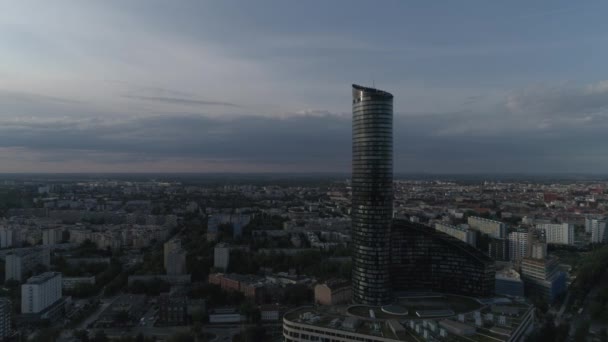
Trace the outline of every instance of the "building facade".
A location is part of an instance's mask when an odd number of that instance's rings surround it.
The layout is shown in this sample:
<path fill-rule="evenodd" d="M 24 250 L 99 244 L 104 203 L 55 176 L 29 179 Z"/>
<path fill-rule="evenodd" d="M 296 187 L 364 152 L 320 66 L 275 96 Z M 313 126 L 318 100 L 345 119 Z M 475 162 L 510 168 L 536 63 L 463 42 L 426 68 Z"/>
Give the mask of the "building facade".
<path fill-rule="evenodd" d="M 393 95 L 385 91 L 353 85 L 352 90 L 353 101 L 352 188 L 352 230 L 353 252 L 352 279 L 353 301 L 360 304 L 381 305 L 390 302 L 390 230 L 393 208 L 393 161 L 392 138 L 393 106 Z"/>
<path fill-rule="evenodd" d="M 230 252 L 230 247 L 225 244 L 218 244 L 214 249 L 214 268 L 218 269 L 225 272 L 228 268 L 229 264 Z"/>
<path fill-rule="evenodd" d="M 589 233 L 591 233 L 591 243 L 604 243 L 608 242 L 608 234 L 607 223 L 606 219 L 591 219 L 587 218 L 586 221 L 586 231 L 588 230 Z"/>
<path fill-rule="evenodd" d="M 525 294 L 528 297 L 542 297 L 550 303 L 554 301 L 556 297 L 567 290 L 566 285 L 566 275 L 559 270 L 559 265 L 557 257 L 543 259 L 531 258 L 523 258 L 521 265 L 521 276 L 524 282 Z"/>
<path fill-rule="evenodd" d="M 494 238 L 505 238 L 507 233 L 505 224 L 501 222 L 480 217 L 472 216 L 466 220 L 470 227 L 481 232 L 481 233 L 489 235 Z"/>
<path fill-rule="evenodd" d="M 22 249 L 9 254 L 5 258 L 5 280 L 16 280 L 20 282 L 33 273 L 37 265 L 50 266 L 50 249 L 37 247 L 35 248 Z"/>
<path fill-rule="evenodd" d="M 349 282 L 345 281 L 334 280 L 328 281 L 322 284 L 317 284 L 314 289 L 315 303 L 322 305 L 333 305 L 344 304 L 348 303 L 352 301 L 352 289 Z"/>
<path fill-rule="evenodd" d="M 509 260 L 514 261 L 520 260 L 525 257 L 529 256 L 528 248 L 529 244 L 529 233 L 526 231 L 518 231 L 509 233 L 508 237 L 509 245 Z"/>
<path fill-rule="evenodd" d="M 430 291 L 450 293 L 479 297 L 488 297 L 493 295 L 495 284 L 495 270 L 493 260 L 479 250 L 460 240 L 421 225 L 402 220 L 395 220 L 392 227 L 391 238 L 391 277 L 392 287 L 395 292 Z"/>
<path fill-rule="evenodd" d="M 574 245 L 574 224 L 562 223 L 560 224 L 537 224 L 536 228 L 544 233 L 546 243 L 553 244 Z"/>
<path fill-rule="evenodd" d="M 476 235 L 477 237 L 476 231 L 466 228 L 451 225 L 439 222 L 435 223 L 435 229 L 442 232 L 454 237 L 476 248 L 477 242 Z"/>
<path fill-rule="evenodd" d="M 12 335 L 11 320 L 12 308 L 11 301 L 6 298 L 0 298 L 0 340 L 5 340 Z"/>
<path fill-rule="evenodd" d="M 34 314 L 39 313 L 59 301 L 62 296 L 62 278 L 61 273 L 53 272 L 46 272 L 39 275 L 29 278 L 26 283 L 21 286 L 22 299 L 21 308 L 22 313 L 27 314 Z"/>

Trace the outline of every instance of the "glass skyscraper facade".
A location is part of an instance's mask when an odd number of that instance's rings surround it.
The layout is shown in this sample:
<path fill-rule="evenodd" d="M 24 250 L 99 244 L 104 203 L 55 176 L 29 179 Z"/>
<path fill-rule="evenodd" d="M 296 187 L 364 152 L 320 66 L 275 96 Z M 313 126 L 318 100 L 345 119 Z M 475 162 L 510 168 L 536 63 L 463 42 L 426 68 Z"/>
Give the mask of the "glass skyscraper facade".
<path fill-rule="evenodd" d="M 393 112 L 393 95 L 381 90 L 354 85 L 352 89 L 353 101 L 352 189 L 352 222 L 353 256 L 352 279 L 353 302 L 370 305 L 383 305 L 391 302 L 389 270 L 391 262 L 390 251 L 390 233 L 393 205 L 393 143 L 392 134 Z"/>

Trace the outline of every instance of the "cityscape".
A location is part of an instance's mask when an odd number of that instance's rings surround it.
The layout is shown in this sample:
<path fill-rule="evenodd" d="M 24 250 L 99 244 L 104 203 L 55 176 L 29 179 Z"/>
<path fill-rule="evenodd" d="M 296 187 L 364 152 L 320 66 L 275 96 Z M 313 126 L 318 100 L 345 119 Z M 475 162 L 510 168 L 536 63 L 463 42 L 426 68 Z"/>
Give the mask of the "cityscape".
<path fill-rule="evenodd" d="M 590 2 L 589 7 L 561 2 L 532 5 L 467 4 L 432 7 L 418 2 L 379 5 L 362 2 L 309 6 L 305 4 L 225 2 L 81 2 L 62 0 L 55 4 L 9 2 L 0 6 L 0 38 L 7 38 L 5 66 L 0 70 L 0 341 L 83 342 L 351 342 L 464 342 L 608 342 L 608 169 L 605 163 L 606 140 L 593 140 L 604 131 L 608 96 L 607 81 L 587 78 L 587 71 L 567 69 L 575 55 L 553 57 L 550 73 L 540 61 L 535 68 L 514 72 L 508 62 L 554 50 L 579 51 L 573 47 L 595 41 L 581 24 L 570 33 L 553 28 L 554 21 L 576 18 L 600 29 L 606 26 L 599 3 Z M 512 90 L 512 85 L 551 81 L 560 78 L 579 82 Z M 535 39 L 555 30 L 569 39 L 542 43 Z M 412 55 L 411 74 L 389 62 Z M 457 46 L 444 41 L 452 29 Z M 498 13 L 493 24 L 483 18 Z M 486 34 L 475 23 L 488 25 Z"/>

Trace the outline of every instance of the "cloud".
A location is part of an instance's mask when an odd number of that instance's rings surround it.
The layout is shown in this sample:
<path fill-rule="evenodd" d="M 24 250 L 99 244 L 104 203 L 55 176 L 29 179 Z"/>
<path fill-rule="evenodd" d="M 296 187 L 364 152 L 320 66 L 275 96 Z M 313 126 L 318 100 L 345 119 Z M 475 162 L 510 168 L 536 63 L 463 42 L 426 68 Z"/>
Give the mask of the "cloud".
<path fill-rule="evenodd" d="M 152 96 L 125 95 L 124 95 L 122 96 L 126 98 L 147 101 L 164 102 L 164 103 L 184 105 L 189 105 L 200 106 L 198 105 L 207 106 L 220 106 L 237 107 L 241 107 L 238 105 L 230 102 L 214 101 L 201 100 L 181 98 L 172 97 Z"/>

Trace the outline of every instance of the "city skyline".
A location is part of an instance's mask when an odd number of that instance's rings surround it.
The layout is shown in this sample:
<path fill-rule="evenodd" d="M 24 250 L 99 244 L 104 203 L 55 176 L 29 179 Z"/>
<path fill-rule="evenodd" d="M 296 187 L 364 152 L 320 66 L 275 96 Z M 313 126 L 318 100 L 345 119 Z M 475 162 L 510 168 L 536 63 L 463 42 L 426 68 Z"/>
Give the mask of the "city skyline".
<path fill-rule="evenodd" d="M 608 25 L 602 16 L 608 5 L 597 1 L 575 4 L 565 1 L 492 5 L 482 1 L 436 6 L 423 2 L 387 2 L 381 7 L 365 1 L 349 5 L 324 3 L 290 4 L 269 0 L 262 5 L 236 1 L 171 3 L 153 1 L 83 3 L 71 0 L 48 4 L 23 1 L 0 3 L 0 38 L 4 42 L 0 66 L 0 172 L 347 172 L 351 169 L 349 94 L 344 87 L 354 82 L 389 90 L 396 96 L 394 129 L 396 133 L 394 164 L 396 173 L 538 173 L 545 172 L 608 173 L 604 132 L 607 127 L 608 77 L 601 72 L 607 55 L 604 32 Z M 384 20 L 363 20 L 369 15 L 383 16 Z"/>

